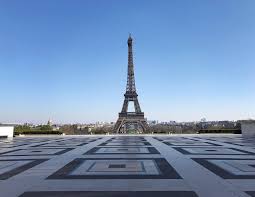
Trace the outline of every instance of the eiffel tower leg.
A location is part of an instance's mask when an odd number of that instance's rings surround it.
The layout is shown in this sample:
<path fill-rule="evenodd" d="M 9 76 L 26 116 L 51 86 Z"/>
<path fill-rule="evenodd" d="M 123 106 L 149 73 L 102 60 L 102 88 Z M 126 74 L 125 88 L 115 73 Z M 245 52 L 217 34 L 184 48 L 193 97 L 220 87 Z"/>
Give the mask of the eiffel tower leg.
<path fill-rule="evenodd" d="M 146 129 L 147 131 L 149 127 L 148 126 L 147 122 L 144 120 L 143 119 L 140 123 L 142 127 L 144 132 L 146 132 Z"/>
<path fill-rule="evenodd" d="M 140 113 L 141 111 L 139 103 L 137 97 L 134 101 L 135 111 L 136 113 Z"/>
<path fill-rule="evenodd" d="M 120 131 L 120 129 L 123 123 L 123 120 L 118 119 L 114 127 L 114 133 L 119 133 Z"/>
<path fill-rule="evenodd" d="M 128 108 L 128 99 L 125 98 L 122 109 L 122 112 L 127 112 Z"/>

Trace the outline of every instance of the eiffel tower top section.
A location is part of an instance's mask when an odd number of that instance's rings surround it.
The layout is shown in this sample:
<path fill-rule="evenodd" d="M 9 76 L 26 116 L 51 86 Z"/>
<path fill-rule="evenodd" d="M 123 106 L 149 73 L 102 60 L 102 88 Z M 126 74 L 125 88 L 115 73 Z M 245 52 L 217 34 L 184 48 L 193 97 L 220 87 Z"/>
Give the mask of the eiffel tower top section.
<path fill-rule="evenodd" d="M 136 90 L 135 84 L 134 71 L 133 57 L 132 44 L 132 38 L 130 34 L 127 42 L 128 44 L 128 73 L 127 77 L 126 94 L 129 95 L 137 95 Z"/>

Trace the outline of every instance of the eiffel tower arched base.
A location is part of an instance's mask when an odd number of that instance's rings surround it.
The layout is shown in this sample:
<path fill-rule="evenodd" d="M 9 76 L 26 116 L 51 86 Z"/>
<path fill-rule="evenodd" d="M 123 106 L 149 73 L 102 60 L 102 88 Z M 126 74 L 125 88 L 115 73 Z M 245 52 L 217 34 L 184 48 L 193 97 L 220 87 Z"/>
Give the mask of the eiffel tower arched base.
<path fill-rule="evenodd" d="M 142 132 L 145 133 L 148 128 L 148 126 L 145 118 L 144 117 L 144 113 L 132 113 L 129 112 L 125 113 L 119 113 L 119 117 L 114 127 L 114 133 L 121 133 L 121 129 L 124 125 L 129 124 L 135 124 L 139 125 L 142 129 Z"/>

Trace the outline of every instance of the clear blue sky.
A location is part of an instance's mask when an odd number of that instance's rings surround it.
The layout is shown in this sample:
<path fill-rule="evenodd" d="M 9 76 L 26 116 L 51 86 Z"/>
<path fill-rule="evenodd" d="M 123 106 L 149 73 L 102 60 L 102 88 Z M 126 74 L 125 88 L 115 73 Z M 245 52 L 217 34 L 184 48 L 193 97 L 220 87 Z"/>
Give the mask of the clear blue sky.
<path fill-rule="evenodd" d="M 29 0 L 0 0 L 0 87 L 1 91 L 0 110 L 0 122 L 27 122 L 42 123 L 51 118 L 54 122 L 63 123 L 106 121 L 115 121 L 122 106 L 126 82 L 127 62 L 127 39 L 130 31 L 134 38 L 134 59 L 137 90 L 141 107 L 148 119 L 184 121 L 199 120 L 204 117 L 208 120 L 233 120 L 251 118 L 255 118 L 255 0 L 145 0 Z"/>

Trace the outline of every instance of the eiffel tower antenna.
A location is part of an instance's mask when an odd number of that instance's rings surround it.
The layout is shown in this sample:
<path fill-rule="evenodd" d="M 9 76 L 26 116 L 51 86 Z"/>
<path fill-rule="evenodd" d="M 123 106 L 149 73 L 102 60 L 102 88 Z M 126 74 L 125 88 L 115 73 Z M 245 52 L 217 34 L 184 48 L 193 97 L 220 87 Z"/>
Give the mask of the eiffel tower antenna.
<path fill-rule="evenodd" d="M 148 127 L 146 120 L 144 117 L 144 113 L 141 110 L 138 100 L 138 95 L 136 92 L 135 80 L 134 73 L 133 55 L 132 42 L 133 40 L 130 33 L 129 36 L 127 43 L 128 45 L 128 67 L 127 80 L 126 91 L 124 95 L 125 98 L 121 112 L 119 113 L 119 117 L 114 127 L 114 132 L 117 133 L 123 132 L 124 126 L 128 124 L 132 124 L 139 125 L 144 133 Z M 128 108 L 129 102 L 133 102 L 134 104 L 135 111 L 133 112 L 128 112 Z"/>

